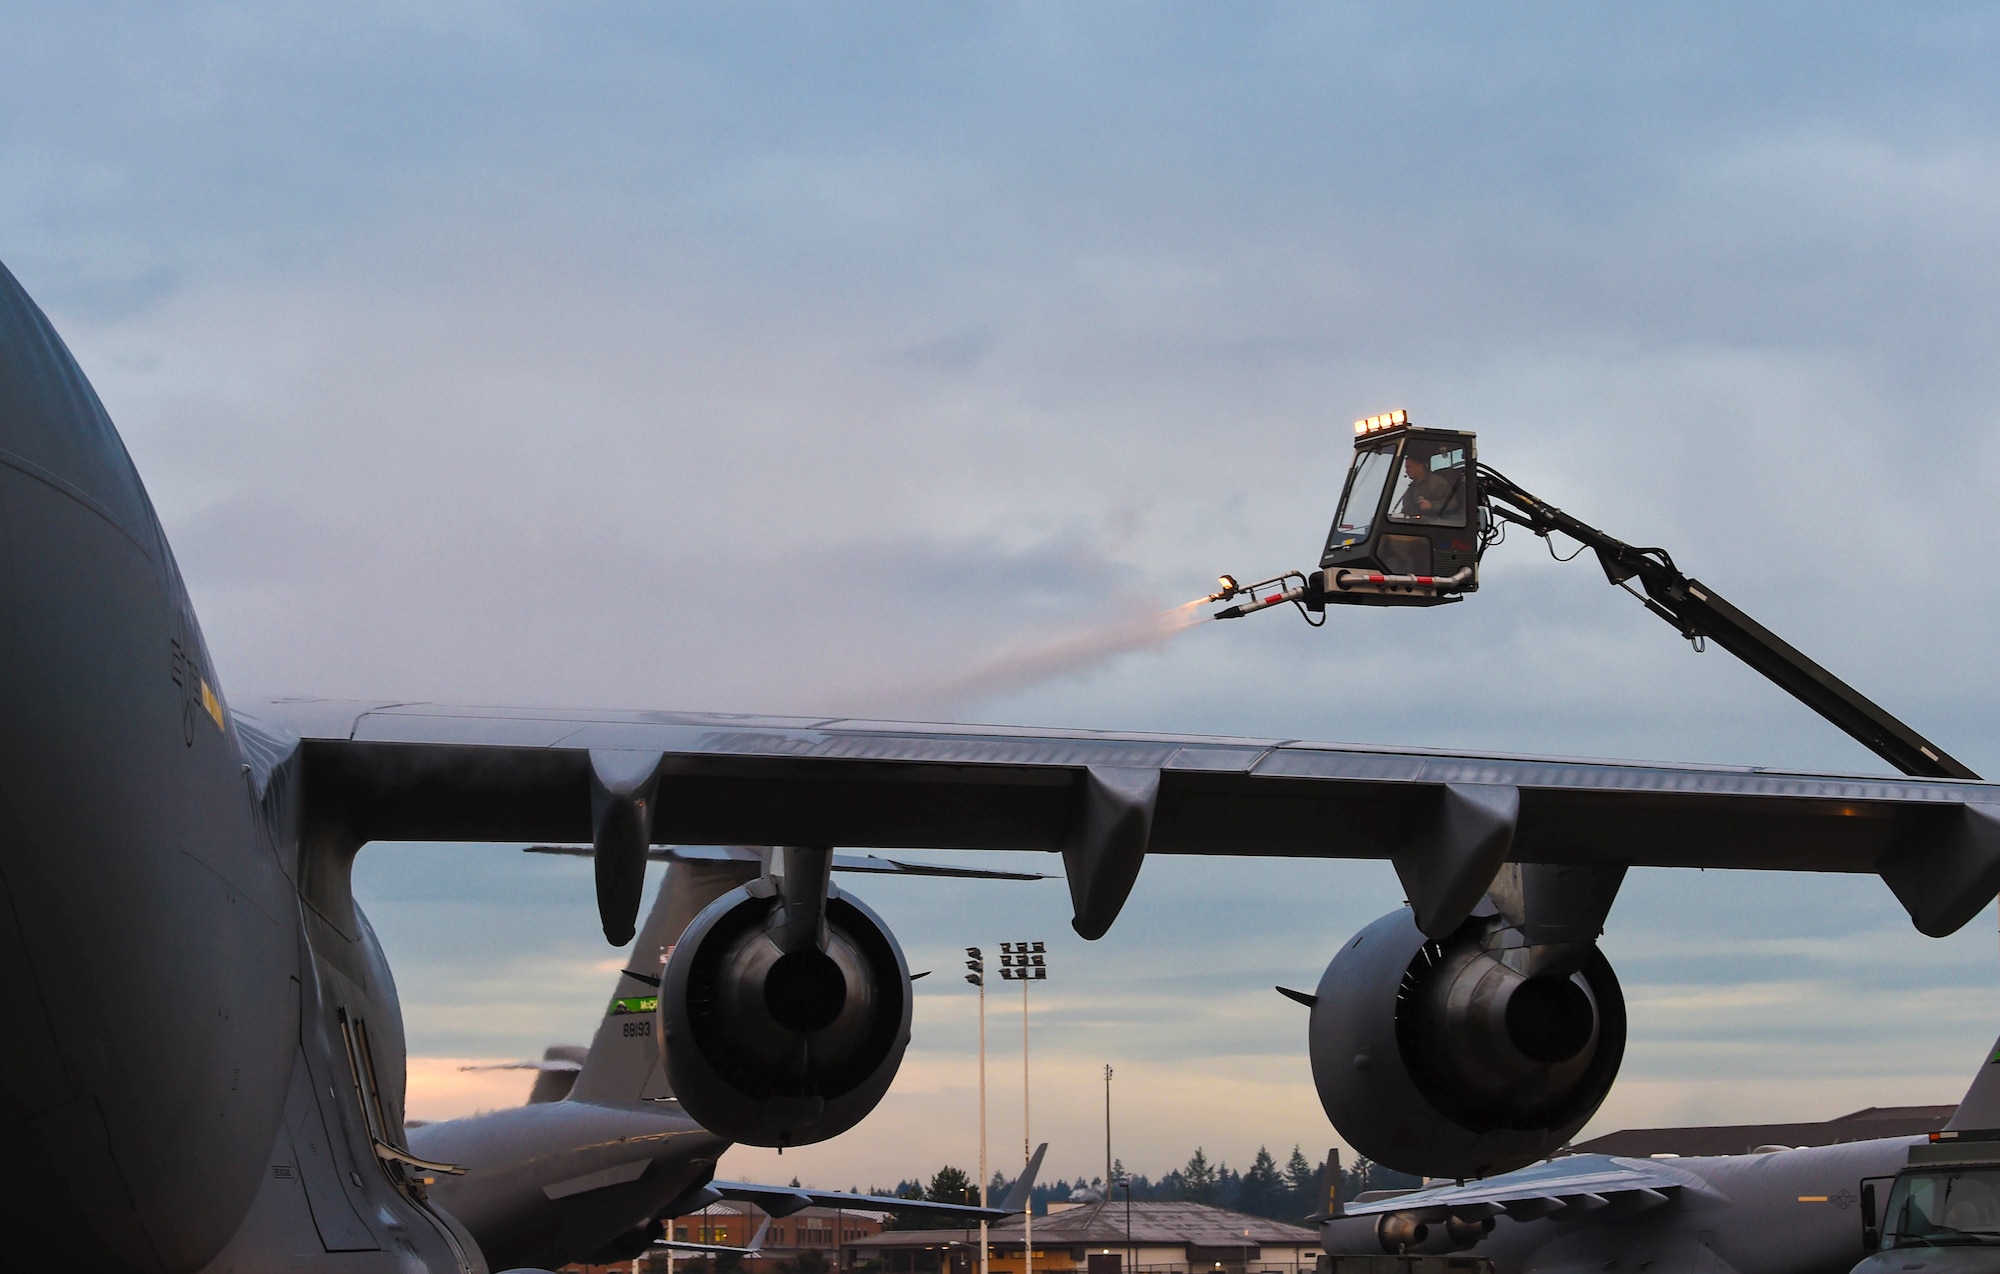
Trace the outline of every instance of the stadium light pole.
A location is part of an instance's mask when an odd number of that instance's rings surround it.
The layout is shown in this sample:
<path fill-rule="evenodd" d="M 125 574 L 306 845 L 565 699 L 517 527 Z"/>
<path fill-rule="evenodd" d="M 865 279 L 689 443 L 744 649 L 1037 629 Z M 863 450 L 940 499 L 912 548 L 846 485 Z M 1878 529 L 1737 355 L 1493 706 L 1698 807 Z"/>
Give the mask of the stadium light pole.
<path fill-rule="evenodd" d="M 1002 979 L 1021 982 L 1023 998 L 1023 1117 L 1024 1177 L 1032 1156 L 1030 1129 L 1029 1042 L 1029 1008 L 1028 983 L 1047 979 L 1046 949 L 1044 941 L 1019 941 L 1012 943 L 1002 942 Z M 1030 1191 L 1024 1206 L 1024 1274 L 1033 1274 L 1032 1255 L 1032 1191 Z"/>
<path fill-rule="evenodd" d="M 983 952 L 977 947 L 966 947 L 968 971 L 965 980 L 978 988 L 979 1054 L 979 1197 L 981 1207 L 989 1207 L 988 1195 L 989 1181 L 987 1129 L 985 994 Z M 980 1227 L 979 1274 L 989 1274 L 989 1222 L 982 1217 Z"/>

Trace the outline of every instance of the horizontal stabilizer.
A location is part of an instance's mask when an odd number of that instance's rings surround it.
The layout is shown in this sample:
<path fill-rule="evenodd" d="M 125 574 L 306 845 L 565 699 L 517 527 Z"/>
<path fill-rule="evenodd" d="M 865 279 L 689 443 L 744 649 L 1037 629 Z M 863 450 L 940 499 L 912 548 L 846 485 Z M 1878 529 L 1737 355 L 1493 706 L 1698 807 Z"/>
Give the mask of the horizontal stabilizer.
<path fill-rule="evenodd" d="M 748 1245 L 742 1247 L 668 1239 L 654 1240 L 652 1247 L 668 1250 L 710 1254 L 754 1255 L 760 1251 L 768 1234 L 773 1214 L 768 1213 Z"/>
<path fill-rule="evenodd" d="M 546 1058 L 539 1060 L 523 1060 L 498 1063 L 464 1064 L 457 1068 L 462 1072 L 512 1070 L 530 1070 L 541 1072 L 574 1074 L 582 1069 L 582 1061 L 566 1058 Z"/>

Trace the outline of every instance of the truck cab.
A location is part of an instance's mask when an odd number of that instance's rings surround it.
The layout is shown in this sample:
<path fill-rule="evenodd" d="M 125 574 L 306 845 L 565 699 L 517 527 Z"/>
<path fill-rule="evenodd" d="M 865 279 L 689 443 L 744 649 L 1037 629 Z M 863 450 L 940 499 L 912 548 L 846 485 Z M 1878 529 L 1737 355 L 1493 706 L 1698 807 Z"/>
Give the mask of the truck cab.
<path fill-rule="evenodd" d="M 1853 1274 L 1954 1274 L 2000 1270 L 2000 1131 L 1935 1133 L 1930 1141 L 1910 1146 L 1906 1165 L 1887 1187 L 1885 1204 L 1877 1211 L 1882 1182 L 1863 1182 L 1861 1196 L 1864 1244 L 1871 1252 L 1854 1269 Z"/>
<path fill-rule="evenodd" d="M 1479 535 L 1475 436 L 1470 432 L 1415 427 L 1401 411 L 1357 422 L 1354 452 L 1320 562 L 1325 600 L 1378 605 L 1436 605 L 1476 589 Z M 1400 581 L 1425 580 L 1420 586 Z"/>

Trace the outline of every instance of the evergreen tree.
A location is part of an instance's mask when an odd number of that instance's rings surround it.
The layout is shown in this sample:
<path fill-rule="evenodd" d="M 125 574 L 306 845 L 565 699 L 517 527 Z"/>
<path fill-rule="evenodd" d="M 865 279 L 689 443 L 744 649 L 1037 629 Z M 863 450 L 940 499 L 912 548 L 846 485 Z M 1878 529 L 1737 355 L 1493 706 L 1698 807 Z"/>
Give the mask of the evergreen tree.
<path fill-rule="evenodd" d="M 1232 1209 L 1236 1207 L 1241 1188 L 1242 1175 L 1229 1168 L 1225 1160 L 1217 1165 L 1216 1184 L 1209 1199 L 1212 1205 Z"/>
<path fill-rule="evenodd" d="M 1356 1156 L 1354 1166 L 1342 1173 L 1342 1199 L 1351 1201 L 1364 1191 L 1378 1190 L 1416 1189 L 1422 1185 L 1422 1179 L 1375 1163 L 1362 1156 Z"/>
<path fill-rule="evenodd" d="M 1283 1216 L 1289 1205 L 1288 1190 L 1274 1158 L 1266 1147 L 1260 1146 L 1249 1169 L 1242 1174 L 1237 1188 L 1234 1206 L 1238 1210 L 1252 1215 L 1275 1218 Z"/>
<path fill-rule="evenodd" d="M 948 1165 L 941 1168 L 934 1174 L 923 1196 L 932 1202 L 976 1205 L 978 1201 L 976 1184 L 966 1171 Z"/>
<path fill-rule="evenodd" d="M 1284 1182 L 1288 1196 L 1289 1215 L 1294 1218 L 1302 1218 L 1320 1211 L 1323 1202 L 1319 1197 L 1319 1170 L 1303 1154 L 1301 1147 L 1296 1142 L 1284 1170 Z"/>
<path fill-rule="evenodd" d="M 1198 1146 L 1192 1157 L 1180 1172 L 1180 1197 L 1193 1202 L 1208 1203 L 1212 1201 L 1216 1191 L 1217 1173 L 1207 1159 L 1203 1148 Z"/>

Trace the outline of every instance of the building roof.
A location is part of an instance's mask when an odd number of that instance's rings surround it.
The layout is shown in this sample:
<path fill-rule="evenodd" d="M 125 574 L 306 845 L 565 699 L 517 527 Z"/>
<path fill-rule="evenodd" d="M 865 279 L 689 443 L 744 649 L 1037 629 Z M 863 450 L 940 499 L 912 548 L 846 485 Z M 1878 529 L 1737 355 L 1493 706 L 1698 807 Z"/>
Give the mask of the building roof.
<path fill-rule="evenodd" d="M 1790 1147 L 1819 1146 L 1871 1139 L 1918 1135 L 1942 1128 L 1956 1110 L 1954 1105 L 1937 1106 L 1869 1107 L 1829 1120 L 1803 1123 L 1636 1129 L 1623 1130 L 1569 1146 L 1564 1153 L 1598 1153 L 1629 1157 L 1644 1157 L 1661 1154 L 1696 1156 L 1745 1154 L 1761 1146 L 1778 1145 Z"/>
<path fill-rule="evenodd" d="M 1130 1241 L 1133 1245 L 1229 1248 L 1318 1244 L 1317 1232 L 1305 1227 L 1191 1202 L 1133 1202 L 1130 1206 Z M 1033 1235 L 1037 1246 L 1119 1246 L 1127 1243 L 1126 1204 L 1121 1200 L 1085 1204 L 1034 1220 Z M 971 1229 L 888 1231 L 859 1243 L 867 1247 L 924 1247 L 964 1241 L 968 1233 L 976 1235 L 976 1226 Z M 1021 1244 L 1024 1223 L 1017 1217 L 990 1227 L 989 1242 Z"/>

